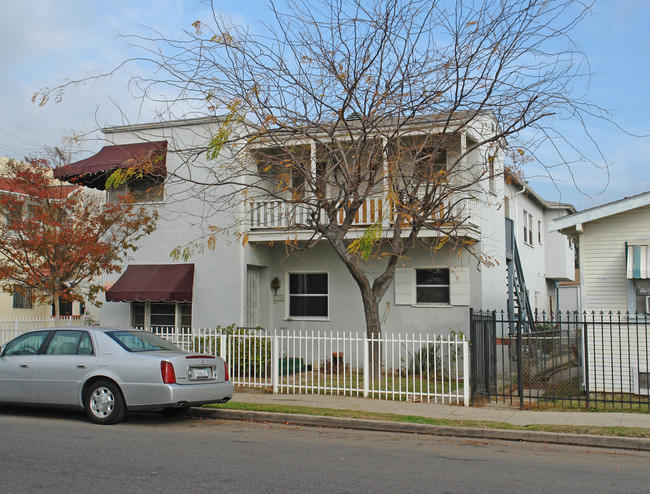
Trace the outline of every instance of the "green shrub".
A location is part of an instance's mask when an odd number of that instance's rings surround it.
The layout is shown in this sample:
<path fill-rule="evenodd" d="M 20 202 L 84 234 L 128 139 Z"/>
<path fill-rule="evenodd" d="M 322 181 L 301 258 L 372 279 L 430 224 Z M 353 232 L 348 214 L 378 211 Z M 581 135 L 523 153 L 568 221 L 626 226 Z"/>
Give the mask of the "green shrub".
<path fill-rule="evenodd" d="M 423 345 L 421 349 L 409 356 L 409 363 L 408 372 L 413 372 L 418 375 L 422 372 L 429 372 L 429 376 L 432 378 L 435 372 L 439 378 L 445 377 L 448 371 L 448 366 L 455 364 L 457 354 L 453 348 L 450 354 L 444 353 L 440 351 L 440 347 L 445 345 L 441 341 L 452 339 L 457 336 L 460 341 L 465 336 L 462 331 L 457 331 L 451 330 L 448 338 L 438 335 L 435 341 L 427 345 Z"/>
<path fill-rule="evenodd" d="M 193 351 L 217 355 L 226 356 L 232 373 L 239 376 L 256 375 L 264 378 L 271 369 L 271 341 L 267 336 L 257 334 L 255 329 L 239 328 L 234 324 L 225 327 L 216 326 L 216 337 L 209 337 L 195 336 L 192 341 Z M 227 336 L 225 349 L 220 348 L 222 334 Z"/>

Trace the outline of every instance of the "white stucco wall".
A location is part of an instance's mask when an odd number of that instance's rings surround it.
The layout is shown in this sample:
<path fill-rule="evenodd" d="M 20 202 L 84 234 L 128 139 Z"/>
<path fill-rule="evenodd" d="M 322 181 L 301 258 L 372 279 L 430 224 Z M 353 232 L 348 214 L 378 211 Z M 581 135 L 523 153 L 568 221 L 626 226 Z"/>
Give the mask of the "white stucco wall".
<path fill-rule="evenodd" d="M 260 244 L 251 247 L 247 254 L 249 262 L 263 265 L 264 278 L 260 285 L 261 295 L 269 309 L 268 322 L 262 325 L 270 329 L 365 332 L 365 321 L 359 288 L 332 248 L 325 240 L 310 250 L 288 254 L 284 245 L 267 246 Z M 395 300 L 395 283 L 388 290 L 380 306 L 384 332 L 449 333 L 450 329 L 467 333 L 470 303 L 460 306 L 443 305 L 439 306 L 396 305 Z M 329 316 L 324 320 L 289 318 L 287 309 L 289 301 L 287 274 L 291 272 L 327 272 L 329 287 Z M 454 269 L 468 269 L 470 278 L 469 300 L 480 297 L 480 282 L 474 283 L 481 275 L 466 252 L 459 257 L 445 250 L 438 252 L 434 255 L 428 250 L 418 248 L 408 254 L 398 268 L 451 267 L 451 283 L 454 283 Z M 383 269 L 381 262 L 370 262 L 366 271 L 371 278 L 380 274 Z M 282 285 L 276 297 L 270 285 L 270 280 L 277 276 Z"/>
<path fill-rule="evenodd" d="M 218 236 L 214 250 L 205 249 L 203 253 L 195 253 L 187 262 L 195 264 L 192 316 L 192 324 L 196 327 L 212 327 L 232 323 L 242 324 L 242 281 L 244 248 L 234 235 Z M 169 178 L 165 186 L 165 203 L 150 205 L 159 209 L 160 217 L 157 230 L 140 242 L 138 251 L 130 256 L 128 264 L 166 264 L 174 262 L 169 255 L 175 247 L 184 245 L 191 241 L 200 239 L 205 232 L 201 227 L 200 218 L 205 214 L 207 198 L 196 194 L 188 188 L 187 183 Z M 210 124 L 156 128 L 111 130 L 107 135 L 108 144 L 125 144 L 134 142 L 168 140 L 167 171 L 187 175 L 191 172 L 193 180 L 207 179 L 205 153 L 189 168 L 176 150 L 193 150 L 205 147 L 208 140 Z M 128 326 L 130 322 L 130 304 L 118 302 L 105 302 L 101 310 L 101 322 L 105 325 Z M 208 218 L 209 224 L 223 226 L 231 224 L 235 216 L 232 211 L 219 211 Z M 119 274 L 103 277 L 104 284 L 118 280 Z"/>

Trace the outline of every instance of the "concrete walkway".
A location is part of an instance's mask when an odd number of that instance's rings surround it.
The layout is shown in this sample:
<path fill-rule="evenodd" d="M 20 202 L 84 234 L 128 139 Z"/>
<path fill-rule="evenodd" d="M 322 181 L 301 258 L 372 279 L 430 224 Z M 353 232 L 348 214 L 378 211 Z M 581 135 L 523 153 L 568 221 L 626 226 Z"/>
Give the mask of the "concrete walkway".
<path fill-rule="evenodd" d="M 618 426 L 644 428 L 650 429 L 650 414 L 615 412 L 546 411 L 519 410 L 513 407 L 505 406 L 466 407 L 462 406 L 430 403 L 414 403 L 330 395 L 300 394 L 271 394 L 260 390 L 242 389 L 238 388 L 232 400 L 236 402 L 303 406 L 309 407 L 339 409 L 419 416 L 431 418 L 459 420 L 492 421 L 504 422 L 519 426 L 534 424 L 569 425 L 576 426 L 601 426 L 605 427 Z"/>

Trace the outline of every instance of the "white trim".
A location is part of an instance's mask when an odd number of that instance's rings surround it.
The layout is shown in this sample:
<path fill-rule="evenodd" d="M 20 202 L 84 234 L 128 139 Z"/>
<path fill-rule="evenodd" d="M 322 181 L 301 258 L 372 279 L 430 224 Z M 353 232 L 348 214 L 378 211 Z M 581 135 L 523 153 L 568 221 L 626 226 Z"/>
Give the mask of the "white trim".
<path fill-rule="evenodd" d="M 563 229 L 592 221 L 642 207 L 650 204 L 650 191 L 631 197 L 592 208 L 588 210 L 561 217 L 553 220 L 549 226 L 549 232 L 557 231 Z"/>

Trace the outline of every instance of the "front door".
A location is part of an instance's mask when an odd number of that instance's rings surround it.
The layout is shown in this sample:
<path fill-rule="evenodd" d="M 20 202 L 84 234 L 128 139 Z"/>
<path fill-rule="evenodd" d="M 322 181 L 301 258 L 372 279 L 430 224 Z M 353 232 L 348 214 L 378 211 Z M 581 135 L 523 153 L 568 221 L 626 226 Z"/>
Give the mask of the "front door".
<path fill-rule="evenodd" d="M 248 268 L 247 272 L 246 287 L 246 327 L 255 327 L 259 326 L 259 270 Z"/>

